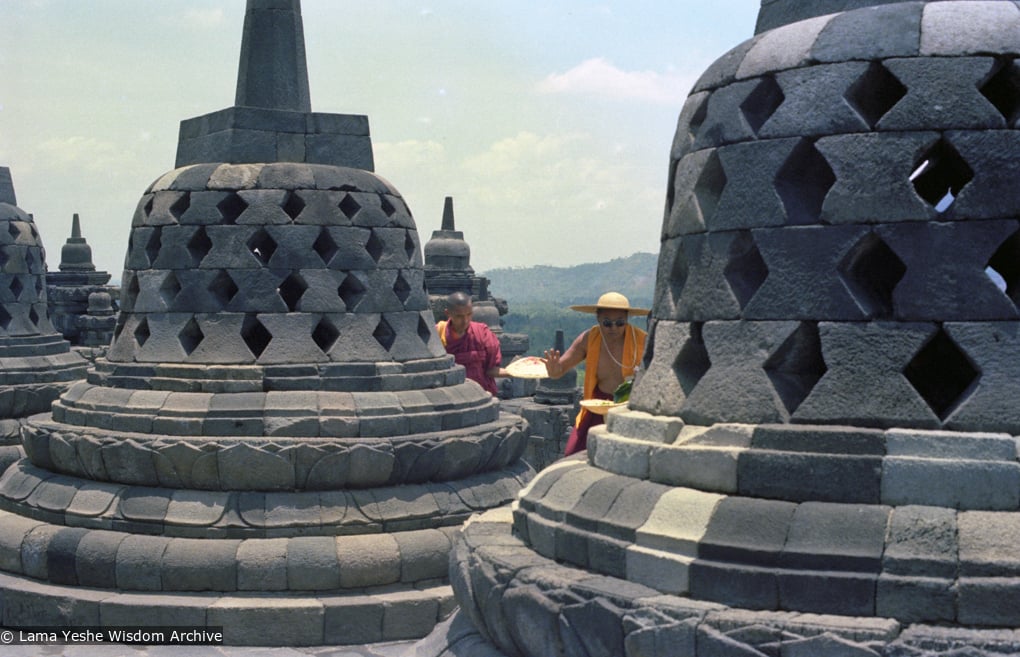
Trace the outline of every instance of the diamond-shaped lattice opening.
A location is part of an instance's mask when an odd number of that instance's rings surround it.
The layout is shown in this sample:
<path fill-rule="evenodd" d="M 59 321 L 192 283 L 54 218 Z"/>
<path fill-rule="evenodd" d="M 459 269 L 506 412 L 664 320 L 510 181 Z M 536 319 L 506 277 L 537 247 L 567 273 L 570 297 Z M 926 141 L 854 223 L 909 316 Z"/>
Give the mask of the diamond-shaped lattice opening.
<path fill-rule="evenodd" d="M 159 293 L 165 304 L 168 309 L 172 307 L 174 301 L 178 294 L 182 289 L 178 279 L 172 271 L 169 271 L 160 286 Z"/>
<path fill-rule="evenodd" d="M 32 273 L 36 273 L 33 270 L 35 269 L 37 262 L 31 247 L 25 250 L 25 261 L 27 269 Z"/>
<path fill-rule="evenodd" d="M 351 312 L 355 310 L 357 306 L 364 297 L 366 291 L 366 287 L 354 273 L 349 273 L 341 284 L 338 289 L 338 293 L 345 305 L 347 311 Z"/>
<path fill-rule="evenodd" d="M 791 153 L 777 174 L 774 184 L 786 212 L 787 224 L 805 225 L 818 223 L 825 197 L 837 179 L 828 163 L 811 141 L 801 140 Z"/>
<path fill-rule="evenodd" d="M 12 238 L 16 240 L 20 237 L 21 231 L 20 226 L 20 222 L 10 221 L 8 224 L 8 231 Z"/>
<path fill-rule="evenodd" d="M 152 231 L 149 238 L 146 243 L 145 250 L 149 265 L 151 267 L 158 257 L 161 247 L 161 227 L 157 226 Z"/>
<path fill-rule="evenodd" d="M 251 314 L 245 316 L 241 329 L 241 336 L 251 353 L 257 358 L 263 353 L 272 339 L 272 335 L 258 319 L 255 315 Z"/>
<path fill-rule="evenodd" d="M 207 288 L 210 293 L 218 302 L 221 308 L 226 307 L 233 299 L 239 290 L 237 285 L 227 271 L 221 270 L 210 282 Z"/>
<path fill-rule="evenodd" d="M 1020 304 L 1020 229 L 1003 242 L 990 259 L 986 265 L 985 274 L 1016 304 Z"/>
<path fill-rule="evenodd" d="M 292 272 L 278 287 L 277 292 L 284 301 L 290 312 L 296 312 L 299 301 L 308 288 L 307 284 L 301 275 L 296 272 Z"/>
<path fill-rule="evenodd" d="M 247 242 L 248 250 L 264 265 L 268 264 L 277 247 L 277 243 L 267 231 L 260 228 L 251 236 Z"/>
<path fill-rule="evenodd" d="M 670 273 L 668 283 L 669 289 L 672 296 L 674 305 L 678 304 L 681 297 L 689 275 L 689 262 L 683 245 L 679 248 L 675 249 L 674 254 L 674 259 L 670 268 Z"/>
<path fill-rule="evenodd" d="M 419 316 L 419 320 L 417 328 L 417 333 L 422 342 L 427 345 L 430 341 L 431 337 L 431 330 L 430 326 L 423 317 Z"/>
<path fill-rule="evenodd" d="M 785 97 L 780 87 L 774 78 L 768 76 L 763 78 L 742 103 L 740 109 L 746 121 L 756 135 L 761 128 L 774 113 L 782 103 Z"/>
<path fill-rule="evenodd" d="M 844 97 L 851 107 L 872 127 L 902 99 L 907 93 L 906 87 L 880 63 L 874 61 L 865 71 L 847 90 Z"/>
<path fill-rule="evenodd" d="M 767 265 L 762 257 L 750 231 L 740 231 L 734 238 L 729 246 L 728 261 L 723 273 L 741 308 L 743 310 L 765 281 L 769 273 Z"/>
<path fill-rule="evenodd" d="M 816 323 L 802 321 L 798 327 L 768 359 L 762 366 L 788 412 L 792 414 L 808 395 L 827 370 L 822 354 L 820 339 Z"/>
<path fill-rule="evenodd" d="M 312 332 L 312 339 L 324 354 L 328 353 L 332 348 L 340 334 L 336 327 L 327 318 L 322 318 L 315 327 Z"/>
<path fill-rule="evenodd" d="M 144 214 L 147 219 L 151 215 L 154 205 L 154 195 L 150 195 L 147 200 L 143 208 Z"/>
<path fill-rule="evenodd" d="M 200 327 L 193 317 L 191 318 L 178 334 L 178 340 L 186 354 L 189 355 L 196 349 L 205 337 Z"/>
<path fill-rule="evenodd" d="M 403 305 L 411 295 L 411 287 L 405 279 L 402 273 L 398 273 L 393 288 L 395 294 Z"/>
<path fill-rule="evenodd" d="M 713 151 L 707 159 L 694 187 L 694 195 L 701 213 L 702 219 L 707 226 L 714 215 L 726 184 L 727 179 L 717 152 Z"/>
<path fill-rule="evenodd" d="M 205 227 L 203 226 L 198 228 L 187 243 L 187 248 L 192 260 L 192 267 L 198 267 L 202 261 L 209 253 L 213 245 L 211 240 L 208 236 Z"/>
<path fill-rule="evenodd" d="M 6 331 L 8 328 L 12 319 L 12 317 L 8 311 L 0 304 L 0 326 Z"/>
<path fill-rule="evenodd" d="M 674 361 L 674 368 L 684 394 L 688 396 L 712 365 L 702 335 L 703 323 L 696 322 L 689 325 L 690 335 Z"/>
<path fill-rule="evenodd" d="M 377 236 L 375 231 L 373 230 L 366 243 L 365 248 L 374 261 L 378 263 L 384 253 L 385 243 Z"/>
<path fill-rule="evenodd" d="M 170 213 L 175 219 L 179 220 L 184 213 L 186 212 L 190 205 L 190 194 L 185 192 L 180 195 L 174 202 L 169 209 Z"/>
<path fill-rule="evenodd" d="M 372 335 L 383 348 L 389 351 L 396 339 L 396 333 L 387 321 L 383 317 L 380 321 Z"/>
<path fill-rule="evenodd" d="M 5 248 L 0 247 L 0 272 L 6 266 L 9 260 L 9 257 L 7 253 Z"/>
<path fill-rule="evenodd" d="M 149 338 L 151 334 L 148 325 L 147 320 L 143 318 L 136 327 L 134 332 L 134 336 L 139 346 L 143 346 Z"/>
<path fill-rule="evenodd" d="M 32 305 L 28 313 L 28 317 L 31 323 L 38 328 L 40 316 L 36 309 L 35 305 Z"/>
<path fill-rule="evenodd" d="M 1007 122 L 1007 126 L 1012 127 L 1020 112 L 1020 68 L 1014 60 L 998 64 L 995 71 L 980 88 L 981 93 L 989 100 L 1003 116 Z"/>
<path fill-rule="evenodd" d="M 125 287 L 125 293 L 122 299 L 121 308 L 122 311 L 129 311 L 133 310 L 134 304 L 140 292 L 140 286 L 137 274 L 129 273 L 127 283 Z"/>
<path fill-rule="evenodd" d="M 405 234 L 404 249 L 409 262 L 414 262 L 415 256 L 417 250 L 415 242 L 411 235 L 411 231 L 409 229 Z"/>
<path fill-rule="evenodd" d="M 903 371 L 904 375 L 915 389 L 938 416 L 942 419 L 947 418 L 951 413 L 968 395 L 981 373 L 965 354 L 940 326 L 938 331 L 916 354 Z"/>
<path fill-rule="evenodd" d="M 338 246 L 329 231 L 327 227 L 322 227 L 316 240 L 313 244 L 313 249 L 318 255 L 324 264 L 328 266 L 339 250 Z"/>
<path fill-rule="evenodd" d="M 708 108 L 708 95 L 705 95 L 692 115 L 688 124 L 688 133 L 691 139 L 695 140 L 707 116 Z"/>
<path fill-rule="evenodd" d="M 868 233 L 853 246 L 843 258 L 837 268 L 847 287 L 864 311 L 872 318 L 888 318 L 893 316 L 893 291 L 906 272 L 906 266 L 891 248 L 875 233 Z"/>
<path fill-rule="evenodd" d="M 296 220 L 304 209 L 306 204 L 302 198 L 295 192 L 289 192 L 282 206 L 283 211 L 293 220 Z"/>
<path fill-rule="evenodd" d="M 973 178 L 973 171 L 966 162 L 951 145 L 941 140 L 921 157 L 910 178 L 918 195 L 941 213 L 949 208 L 963 189 Z"/>
<path fill-rule="evenodd" d="M 343 198 L 338 205 L 339 208 L 344 215 L 349 219 L 353 219 L 360 210 L 361 208 L 360 204 L 349 194 L 345 194 Z"/>
<path fill-rule="evenodd" d="M 35 290 L 37 297 L 41 300 L 43 299 L 44 289 L 44 276 L 35 276 Z"/>
<path fill-rule="evenodd" d="M 237 193 L 231 193 L 217 204 L 217 209 L 221 216 L 221 224 L 228 225 L 236 224 L 238 217 L 247 209 L 248 205 Z"/>
<path fill-rule="evenodd" d="M 380 195 L 380 206 L 383 212 L 387 217 L 391 217 L 397 212 L 397 208 L 393 205 L 387 197 L 383 195 Z"/>
<path fill-rule="evenodd" d="M 20 280 L 20 277 L 16 276 L 13 276 L 9 288 L 15 299 L 19 299 L 21 294 L 23 290 L 23 285 Z"/>

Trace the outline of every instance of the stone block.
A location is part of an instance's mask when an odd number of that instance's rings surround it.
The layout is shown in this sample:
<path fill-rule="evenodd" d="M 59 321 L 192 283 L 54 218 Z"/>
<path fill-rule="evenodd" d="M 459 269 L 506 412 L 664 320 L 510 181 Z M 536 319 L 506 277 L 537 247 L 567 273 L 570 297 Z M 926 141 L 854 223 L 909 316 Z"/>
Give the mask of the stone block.
<path fill-rule="evenodd" d="M 56 525 L 40 524 L 25 535 L 21 543 L 21 573 L 40 580 L 48 580 L 49 550 L 50 544 L 56 535 L 65 528 Z"/>
<path fill-rule="evenodd" d="M 691 596 L 703 600 L 718 602 L 731 606 L 753 609 L 777 609 L 779 605 L 779 592 L 776 572 L 766 569 L 738 566 L 733 564 L 696 559 L 689 567 L 689 588 Z"/>
<path fill-rule="evenodd" d="M 928 576 L 949 579 L 954 578 L 957 571 L 957 515 L 954 509 L 928 506 L 901 506 L 893 509 L 890 519 L 882 567 L 883 572 L 892 576 L 903 576 L 904 580 L 914 577 Z M 899 592 L 906 583 L 900 585 L 897 580 L 891 580 L 892 592 Z"/>
<path fill-rule="evenodd" d="M 609 511 L 622 490 L 637 483 L 634 479 L 615 475 L 599 479 L 591 484 L 583 494 L 578 503 L 565 513 L 564 519 L 572 526 L 590 532 L 596 532 L 599 523 Z"/>
<path fill-rule="evenodd" d="M 708 163 L 712 170 L 719 166 L 726 179 L 712 213 L 704 217 L 705 225 L 709 231 L 734 230 L 794 224 L 818 223 L 818 217 L 790 215 L 791 206 L 785 205 L 781 196 L 776 191 L 776 180 L 782 177 L 782 172 L 799 159 L 803 147 L 799 139 L 791 138 L 739 143 L 721 147 L 717 150 L 718 165 Z"/>
<path fill-rule="evenodd" d="M 997 196 L 990 193 L 1006 179 L 1007 174 L 1001 168 L 1008 165 L 1008 153 L 1017 147 L 1018 137 L 1013 130 L 986 131 L 971 131 L 949 132 L 949 146 L 965 160 L 975 178 L 962 188 L 952 205 L 953 211 L 970 219 L 983 218 L 993 219 L 1016 216 L 1016 208 L 1020 207 L 1020 194 L 1013 190 L 1005 190 Z"/>
<path fill-rule="evenodd" d="M 652 414 L 628 409 L 623 412 L 616 412 L 607 417 L 607 426 L 609 430 L 617 435 L 665 444 L 673 443 L 684 426 L 683 421 L 677 417 L 652 415 Z"/>
<path fill-rule="evenodd" d="M 784 98 L 772 115 L 766 120 L 758 131 L 758 135 L 763 138 L 777 138 L 801 135 L 810 136 L 851 133 L 868 131 L 870 127 L 864 117 L 846 100 L 851 88 L 868 68 L 868 61 L 847 61 L 828 65 L 818 65 L 779 72 L 775 78 Z"/>
<path fill-rule="evenodd" d="M 230 494 L 225 492 L 188 490 L 183 489 L 173 491 L 164 520 L 167 524 L 202 527 L 212 526 L 223 518 L 224 513 L 230 502 Z"/>
<path fill-rule="evenodd" d="M 966 625 L 1016 627 L 1020 622 L 1020 578 L 1012 577 L 995 577 L 991 578 L 960 576 L 956 583 L 957 609 L 956 622 Z"/>
<path fill-rule="evenodd" d="M 880 616 L 894 618 L 907 623 L 953 623 L 956 618 L 956 599 L 955 580 L 913 576 L 907 577 L 883 573 L 879 576 L 876 595 L 876 614 Z"/>
<path fill-rule="evenodd" d="M 725 496 L 687 488 L 676 488 L 668 491 L 661 496 L 644 523 L 636 531 L 636 544 L 641 547 L 659 550 L 680 557 L 692 558 L 697 556 L 699 543 L 705 533 L 714 511 Z"/>
<path fill-rule="evenodd" d="M 0 521 L 4 529 L 0 534 L 0 569 L 6 572 L 17 573 L 23 572 L 22 561 L 22 548 L 25 538 L 37 528 L 45 524 L 44 522 L 5 512 L 0 512 Z"/>
<path fill-rule="evenodd" d="M 913 457 L 939 459 L 986 460 L 993 461 L 1011 461 L 1016 458 L 1017 444 L 1014 437 L 1005 433 L 964 433 L 952 431 L 927 431 L 893 428 L 885 431 L 885 443 L 888 456 L 895 457 Z"/>
<path fill-rule="evenodd" d="M 753 139 L 754 133 L 739 108 L 744 104 L 760 83 L 756 80 L 746 80 L 732 83 L 717 89 L 708 97 L 703 119 L 694 137 L 692 150 L 699 150 L 708 147 Z"/>
<path fill-rule="evenodd" d="M 760 75 L 780 70 L 802 66 L 811 62 L 811 51 L 817 37 L 832 19 L 832 14 L 803 20 L 790 25 L 785 25 L 761 35 L 745 56 L 739 67 L 736 75 L 738 79 Z"/>
<path fill-rule="evenodd" d="M 592 428 L 589 437 L 589 451 L 593 465 L 617 474 L 642 479 L 648 479 L 650 449 L 651 445 L 643 440 L 635 440 L 608 433 L 604 425 Z"/>
<path fill-rule="evenodd" d="M 54 584 L 78 585 L 78 579 L 76 565 L 76 555 L 80 541 L 90 532 L 83 528 L 65 527 L 53 535 L 48 544 L 46 558 L 47 563 L 46 570 L 47 579 Z"/>
<path fill-rule="evenodd" d="M 401 561 L 399 547 L 393 536 L 388 534 L 366 535 L 339 536 L 335 540 L 337 557 L 340 565 L 340 586 L 344 588 L 355 588 L 395 583 L 401 579 Z"/>
<path fill-rule="evenodd" d="M 773 566 L 778 563 L 797 505 L 789 502 L 748 498 L 727 497 L 719 501 L 712 514 L 700 543 L 698 555 L 702 559 L 718 559 L 722 561 L 735 561 L 751 565 Z M 696 592 L 692 587 L 692 594 L 698 597 Z"/>
<path fill-rule="evenodd" d="M 669 487 L 646 481 L 640 481 L 635 485 L 624 488 L 598 526 L 598 533 L 627 542 L 633 542 L 636 537 L 636 530 L 645 523 L 663 495 L 670 491 Z"/>
<path fill-rule="evenodd" d="M 916 153 L 923 153 L 938 143 L 939 133 L 919 132 L 900 133 L 867 133 L 821 137 L 814 146 L 822 155 L 835 176 L 835 182 L 824 197 L 820 219 L 830 224 L 869 223 L 879 216 L 885 222 L 934 220 L 936 216 L 934 209 L 919 196 L 910 181 L 911 174 L 917 168 Z M 861 188 L 870 190 L 866 197 L 860 194 Z"/>
<path fill-rule="evenodd" d="M 887 457 L 882 463 L 882 502 L 896 506 L 915 504 L 963 509 L 1015 509 L 1020 503 L 1020 464 L 1013 462 L 996 462 L 969 460 L 926 459 L 914 457 Z"/>
<path fill-rule="evenodd" d="M 909 363 L 935 332 L 936 328 L 930 324 L 910 323 L 887 324 L 878 322 L 862 324 L 820 322 L 818 328 L 826 371 L 794 413 L 793 418 L 801 422 L 858 426 L 912 426 L 920 428 L 938 428 L 939 418 L 903 374 Z"/>
<path fill-rule="evenodd" d="M 1018 227 L 1013 221 L 971 221 L 962 222 L 932 223 L 914 223 L 882 226 L 876 231 L 907 267 L 892 293 L 892 302 L 897 318 L 908 321 L 927 320 L 1016 320 L 1017 310 L 1013 302 L 998 289 L 985 270 L 998 248 Z M 938 285 L 936 281 L 955 280 L 957 285 Z M 925 302 L 921 302 L 917 295 L 926 295 Z"/>
<path fill-rule="evenodd" d="M 237 561 L 237 591 L 282 591 L 288 588 L 287 574 L 288 564 L 288 543 L 290 539 L 282 538 L 243 540 L 238 546 L 236 557 Z"/>
<path fill-rule="evenodd" d="M 692 446 L 679 447 L 654 447 L 649 454 L 649 477 L 653 482 L 676 486 L 686 486 L 703 490 L 724 493 L 735 493 L 737 490 L 739 458 L 744 449 Z"/>
<path fill-rule="evenodd" d="M 838 571 L 794 572 L 786 571 L 778 575 L 779 599 L 779 606 L 783 609 L 826 614 L 835 614 L 851 616 L 874 616 L 877 574 L 849 573 Z"/>
<path fill-rule="evenodd" d="M 836 504 L 817 502 L 806 502 L 798 505 L 793 516 L 779 562 L 780 566 L 792 569 L 828 571 L 847 570 L 868 573 L 880 572 L 891 508 L 881 506 L 861 504 Z"/>
<path fill-rule="evenodd" d="M 541 503 L 535 506 L 541 514 L 552 520 L 561 521 L 566 513 L 575 507 L 589 488 L 596 482 L 606 477 L 612 476 L 610 473 L 590 467 L 586 467 L 564 473 L 547 489 L 541 497 Z"/>
<path fill-rule="evenodd" d="M 116 574 L 117 588 L 129 590 L 162 590 L 161 566 L 164 553 L 171 539 L 165 537 L 131 534 L 119 543 L 116 555 Z"/>
<path fill-rule="evenodd" d="M 122 493 L 118 507 L 120 515 L 127 519 L 161 524 L 164 520 L 170 501 L 170 491 L 138 487 L 127 489 Z"/>
<path fill-rule="evenodd" d="M 1007 36 L 1020 28 L 1020 13 L 1012 3 L 987 3 L 975 7 L 945 6 L 937 4 L 925 6 L 921 26 L 920 55 L 960 55 L 982 53 L 1012 52 L 1015 45 Z"/>
<path fill-rule="evenodd" d="M 1020 428 L 1020 413 L 1011 402 L 1013 394 L 1019 384 L 1011 372 L 1008 355 L 1015 348 L 1020 337 L 1020 324 L 1013 322 L 964 322 L 943 324 L 944 331 L 959 347 L 980 374 L 965 394 L 961 394 L 945 421 L 946 428 L 961 431 L 998 431 L 1016 434 Z M 1002 434 L 982 434 L 965 434 L 959 444 L 947 440 L 940 440 L 932 447 L 941 451 L 949 444 L 962 458 L 1012 459 L 1006 455 L 1008 439 Z"/>
<path fill-rule="evenodd" d="M 103 599 L 100 604 L 100 615 L 103 627 L 161 626 L 159 627 L 206 627 L 206 608 L 214 600 L 209 597 L 128 593 L 122 593 Z"/>
<path fill-rule="evenodd" d="M 237 586 L 237 564 L 236 555 L 240 541 L 227 539 L 198 539 L 176 538 L 169 541 L 163 554 L 161 568 L 163 591 L 235 591 Z"/>
<path fill-rule="evenodd" d="M 411 532 L 400 532 L 393 534 L 398 546 L 401 569 L 400 581 L 406 583 L 446 577 L 449 566 L 449 557 L 451 549 L 450 537 L 435 528 Z"/>
<path fill-rule="evenodd" d="M 287 583 L 289 589 L 307 591 L 337 589 L 340 584 L 340 569 L 337 559 L 336 538 L 331 536 L 307 536 L 290 538 L 287 548 L 286 557 Z"/>
<path fill-rule="evenodd" d="M 694 559 L 671 552 L 638 546 L 631 546 L 626 549 L 626 577 L 628 581 L 652 587 L 664 592 L 680 595 L 686 594 L 689 589 L 689 568 Z"/>
<path fill-rule="evenodd" d="M 208 626 L 222 627 L 224 631 L 224 644 L 258 646 L 297 646 L 320 645 L 323 639 L 324 609 L 321 601 L 305 598 L 239 598 L 223 597 L 208 607 L 206 621 Z"/>
<path fill-rule="evenodd" d="M 810 320 L 825 319 L 851 321 L 865 319 L 868 311 L 851 294 L 841 272 L 841 264 L 847 254 L 861 239 L 868 230 L 862 226 L 792 226 L 775 229 L 763 229 L 752 231 L 755 243 L 769 273 L 753 296 L 744 304 L 743 317 L 750 319 L 801 319 Z"/>
<path fill-rule="evenodd" d="M 70 591 L 64 588 L 30 581 L 8 579 L 4 589 L 2 623 L 6 627 L 99 627 L 101 601 L 115 594 L 103 591 L 94 591 L 86 589 L 74 589 Z"/>
<path fill-rule="evenodd" d="M 813 500 L 833 502 L 876 503 L 883 499 L 883 459 L 878 456 L 853 456 L 837 454 L 812 454 L 751 449 L 742 452 L 738 457 L 737 468 L 738 491 L 741 495 L 789 500 L 795 502 Z"/>
<path fill-rule="evenodd" d="M 383 641 L 383 624 L 384 606 L 378 603 L 373 596 L 359 595 L 357 596 L 340 596 L 320 598 L 324 608 L 324 643 L 332 645 L 343 645 L 377 643 Z"/>
<path fill-rule="evenodd" d="M 724 85 L 732 82 L 741 63 L 748 50 L 757 43 L 758 37 L 747 40 L 729 50 L 713 62 L 694 85 L 693 90 L 700 91 Z"/>
<path fill-rule="evenodd" d="M 894 57 L 912 57 L 918 54 L 921 14 L 923 6 L 903 3 L 892 5 L 881 5 L 836 15 L 819 34 L 812 48 L 812 55 L 816 60 L 824 62 L 839 62 L 851 59 L 878 60 Z"/>
<path fill-rule="evenodd" d="M 383 594 L 379 596 L 384 608 L 383 616 L 382 631 L 384 641 L 397 641 L 421 638 L 429 633 L 438 621 L 439 602 L 435 595 L 434 590 L 424 591 L 412 590 Z"/>
<path fill-rule="evenodd" d="M 957 514 L 959 576 L 980 578 L 989 577 L 1020 577 L 1020 558 L 1015 549 L 1009 548 L 1012 536 L 1015 540 L 1016 532 L 1020 530 L 1020 519 L 1013 513 L 1001 513 L 985 511 L 966 511 Z"/>
<path fill-rule="evenodd" d="M 996 61 L 990 57 L 940 57 L 936 58 L 911 58 L 886 60 L 884 64 L 906 88 L 906 95 L 878 121 L 878 127 L 883 130 L 910 130 L 933 126 L 963 129 L 992 129 L 1006 127 L 1002 114 L 980 93 L 980 88 L 991 75 Z"/>

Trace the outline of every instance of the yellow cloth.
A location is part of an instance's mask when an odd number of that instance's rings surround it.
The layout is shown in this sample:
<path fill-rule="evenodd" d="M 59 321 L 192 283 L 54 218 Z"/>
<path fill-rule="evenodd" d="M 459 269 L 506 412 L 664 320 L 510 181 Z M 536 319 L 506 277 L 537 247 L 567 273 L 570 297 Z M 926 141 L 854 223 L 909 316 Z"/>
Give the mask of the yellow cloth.
<path fill-rule="evenodd" d="M 592 399 L 598 382 L 598 365 L 602 349 L 602 334 L 597 324 L 589 330 L 585 363 L 585 375 L 583 389 L 583 400 Z M 646 332 L 632 325 L 628 324 L 626 328 L 621 371 L 625 379 L 634 375 L 635 370 L 639 364 L 644 352 Z M 575 426 L 579 425 L 588 409 L 582 408 L 576 417 Z"/>
<path fill-rule="evenodd" d="M 442 343 L 445 348 L 447 343 L 447 339 L 446 328 L 448 321 L 446 320 L 442 320 L 436 323 L 436 328 Z"/>

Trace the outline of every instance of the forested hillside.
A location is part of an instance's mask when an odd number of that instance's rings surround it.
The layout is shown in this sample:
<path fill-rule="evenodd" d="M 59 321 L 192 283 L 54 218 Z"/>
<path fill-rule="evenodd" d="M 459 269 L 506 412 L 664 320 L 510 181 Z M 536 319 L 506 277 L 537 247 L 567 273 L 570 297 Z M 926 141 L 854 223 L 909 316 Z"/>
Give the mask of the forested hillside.
<path fill-rule="evenodd" d="M 649 308 L 652 302 L 658 254 L 638 253 L 604 263 L 590 263 L 569 267 L 542 266 L 491 270 L 482 274 L 490 279 L 490 294 L 508 300 L 509 313 L 503 317 L 504 329 L 512 333 L 525 333 L 531 337 L 530 355 L 539 355 L 554 344 L 555 329 L 563 329 L 567 346 L 581 332 L 594 324 L 594 316 L 570 310 L 569 305 L 594 303 L 601 294 L 608 291 L 617 291 L 627 296 L 632 306 Z M 645 328 L 644 317 L 633 321 L 638 326 Z"/>

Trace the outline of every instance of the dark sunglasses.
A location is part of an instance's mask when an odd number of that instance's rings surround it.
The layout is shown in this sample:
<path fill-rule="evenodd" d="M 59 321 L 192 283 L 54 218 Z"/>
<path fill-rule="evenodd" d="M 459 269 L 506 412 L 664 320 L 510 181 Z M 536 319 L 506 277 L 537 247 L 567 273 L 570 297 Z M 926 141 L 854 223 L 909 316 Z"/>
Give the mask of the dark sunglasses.
<path fill-rule="evenodd" d="M 623 327 L 627 324 L 627 320 L 623 319 L 614 320 L 605 319 L 601 321 L 601 325 L 606 328 L 610 328 L 614 325 L 619 328 Z"/>

